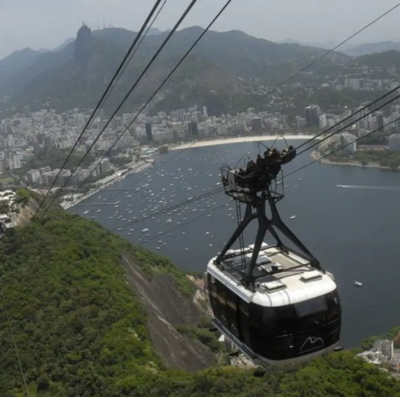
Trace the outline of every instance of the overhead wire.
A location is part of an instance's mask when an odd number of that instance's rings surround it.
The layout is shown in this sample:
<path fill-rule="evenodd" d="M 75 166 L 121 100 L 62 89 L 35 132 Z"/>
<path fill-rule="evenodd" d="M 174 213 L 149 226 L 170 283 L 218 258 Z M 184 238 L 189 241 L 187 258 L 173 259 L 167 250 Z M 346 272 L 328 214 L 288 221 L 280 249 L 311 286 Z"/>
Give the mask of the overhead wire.
<path fill-rule="evenodd" d="M 233 0 L 228 0 L 218 13 L 209 24 L 203 31 L 192 45 L 186 52 L 180 60 L 176 65 L 170 72 L 152 95 L 122 132 L 114 143 L 103 156 L 98 162 L 97 165 L 109 155 L 112 150 L 122 137 L 145 109 L 154 98 L 169 80 L 176 71 L 197 45 L 204 36 L 214 24 L 225 10 L 231 2 Z M 174 155 L 166 161 L 168 162 L 177 157 L 182 153 L 179 151 Z M 78 187 L 78 189 L 83 186 L 90 176 L 88 176 Z M 144 177 L 136 181 L 131 185 L 128 188 L 138 183 L 146 177 L 142 176 Z M 156 171 L 157 169 L 162 168 L 165 164 L 155 168 L 152 172 Z M 109 199 L 110 200 L 121 194 L 119 193 Z M 189 146 L 195 145 L 195 142 L 190 145 Z"/>
<path fill-rule="evenodd" d="M 271 93 L 279 88 L 322 59 L 327 56 L 359 34 L 400 6 L 400 3 L 399 3 L 386 12 L 345 40 L 315 60 L 310 64 L 296 73 L 276 87 L 244 109 L 245 110 L 254 105 Z M 326 130 L 318 134 L 310 140 L 300 145 L 297 149 L 302 147 L 324 134 L 325 134 L 348 120 L 353 119 L 355 115 L 364 111 L 398 90 L 400 86 L 398 86 L 352 114 Z M 356 120 L 352 120 L 352 122 L 338 131 L 336 131 L 315 144 L 312 147 L 318 144 L 352 125 L 356 122 L 366 117 L 392 102 L 400 97 L 400 95 L 398 95 L 364 115 Z M 201 215 L 171 229 L 161 233 L 146 241 L 145 243 L 160 237 L 162 235 L 173 231 L 197 220 L 226 206 L 228 204 L 224 204 L 207 213 Z M 285 176 L 286 177 L 291 175 L 329 155 L 331 155 L 342 148 L 340 148 L 317 160 L 316 160 Z M 380 130 L 385 127 L 382 127 L 364 136 L 368 136 L 375 132 Z M 309 147 L 300 153 L 301 154 L 310 149 Z M 398 119 L 386 125 L 389 125 L 400 119 Z M 154 214 L 149 217 L 158 216 Z M 344 147 L 349 145 L 349 144 L 342 146 Z M 136 223 L 140 223 L 139 219 Z M 179 154 L 183 152 L 184 151 L 180 151 Z M 361 140 L 360 138 L 355 141 Z"/>
<path fill-rule="evenodd" d="M 307 69 L 312 66 L 319 61 L 356 36 L 381 19 L 400 6 L 400 3 L 399 3 L 367 25 L 342 42 L 341 43 L 325 53 L 320 57 L 315 60 L 310 64 L 296 73 L 276 87 L 272 90 L 271 90 L 262 97 L 257 99 L 256 101 L 249 105 L 246 109 L 252 106 L 261 100 L 272 92 L 288 82 Z M 138 114 L 135 119 L 130 123 L 114 144 L 113 147 L 136 119 Z M 397 88 L 379 98 L 371 104 L 367 105 L 370 106 L 396 90 Z M 140 179 L 134 182 L 132 185 L 138 183 L 150 174 L 147 174 Z M 182 153 L 180 150 L 176 155 L 171 158 L 167 160 L 167 162 L 171 160 Z M 150 102 L 161 88 L 152 96 L 148 102 Z M 147 103 L 142 109 L 141 112 L 149 104 Z M 223 7 L 226 8 L 230 1 Z M 118 194 L 112 197 L 113 198 L 122 193 L 118 193 Z M 341 121 L 342 124 L 347 118 Z M 364 109 L 360 109 L 356 114 Z M 355 117 L 353 113 L 350 117 Z M 178 64 L 176 68 L 180 66 Z M 326 134 L 326 131 L 322 132 Z M 161 168 L 160 166 L 156 169 Z M 164 82 L 162 85 L 166 84 Z M 106 157 L 104 155 L 103 159 Z M 164 163 L 162 166 L 166 165 Z M 222 13 L 222 9 L 220 13 Z M 180 63 L 184 61 L 182 60 Z M 377 109 L 373 110 L 376 111 Z M 201 36 L 199 39 L 200 40 Z M 171 74 L 172 75 L 173 71 Z"/>
<path fill-rule="evenodd" d="M 149 218 L 155 217 L 178 208 L 185 206 L 202 199 L 204 195 L 204 197 L 208 197 L 208 196 L 222 192 L 224 189 L 223 187 L 209 191 L 193 199 L 189 200 L 161 210 L 142 218 L 138 219 L 134 221 L 130 221 L 123 225 L 118 228 L 112 230 L 117 230 L 125 227 L 128 225 L 136 224 L 141 222 Z M 364 115 L 344 126 L 338 130 L 318 141 L 311 146 L 296 155 L 298 156 L 307 151 L 311 148 L 339 133 L 346 129 L 350 126 L 357 122 L 387 105 L 396 100 L 400 98 L 400 93 L 398 95 L 390 99 L 384 103 L 380 105 Z M 342 124 L 342 122 L 338 122 L 336 126 Z M 289 176 L 289 174 L 284 177 Z M 285 177 L 280 178 L 282 179 Z"/>
<path fill-rule="evenodd" d="M 396 119 L 358 138 L 353 141 L 340 146 L 334 150 L 312 161 L 290 173 L 284 176 L 285 178 L 290 176 L 296 173 L 325 158 L 326 158 L 350 145 L 363 139 L 399 121 L 400 121 L 400 117 Z M 230 204 L 223 204 L 206 213 L 192 219 L 164 232 L 162 232 L 155 236 L 149 239 L 145 243 L 151 241 L 165 234 L 170 233 L 175 230 L 188 224 L 193 222 L 218 210 Z M 150 217 L 159 215 L 155 213 L 148 216 Z M 223 191 L 222 187 L 219 192 L 212 193 L 215 194 Z M 142 220 L 139 220 L 135 223 L 140 223 Z M 179 204 L 177 204 L 177 208 L 180 208 Z M 198 201 L 196 199 L 192 202 Z M 183 206 L 187 204 L 181 205 Z"/>
<path fill-rule="evenodd" d="M 400 94 L 398 94 L 372 110 L 371 110 L 365 114 L 347 124 L 343 127 L 342 126 L 339 130 L 335 131 L 318 141 L 316 141 L 311 145 L 299 152 L 296 156 L 298 156 L 308 151 L 312 148 L 316 146 L 330 138 L 340 132 L 341 132 L 350 127 L 355 123 L 383 108 L 384 107 L 400 98 Z M 340 122 L 335 125 L 337 126 L 341 124 L 343 123 L 341 122 Z M 319 136 L 321 135 L 323 134 L 319 134 Z"/>
<path fill-rule="evenodd" d="M 374 130 L 369 132 L 361 137 L 359 137 L 353 141 L 345 144 L 326 154 L 316 159 L 297 169 L 293 171 L 286 175 L 285 174 L 285 178 L 290 176 L 296 173 L 325 158 L 326 158 L 350 145 L 363 139 L 375 133 L 396 122 L 400 121 L 400 117 Z"/>
<path fill-rule="evenodd" d="M 164 1 L 149 25 L 143 35 L 142 34 L 140 40 L 138 43 L 129 57 L 129 58 L 125 64 L 120 74 L 122 77 L 122 75 L 130 64 L 133 58 L 139 49 L 140 49 L 143 42 L 146 37 L 148 37 L 148 34 L 150 30 L 151 29 L 158 18 L 160 14 L 164 8 L 168 0 L 164 0 Z M 106 101 L 111 92 L 110 92 L 106 98 L 105 101 Z M 139 32 L 138 35 L 139 37 Z"/>
<path fill-rule="evenodd" d="M 400 7 L 400 3 L 397 4 L 381 15 L 366 25 L 334 47 L 323 54 L 317 58 L 309 64 L 298 71 L 285 80 L 283 81 L 263 95 L 255 100 L 249 105 L 242 109 L 239 113 L 244 111 L 253 106 L 278 89 L 317 63 L 332 53 L 340 47 L 348 42 L 367 29 L 392 12 L 399 7 Z"/>
<path fill-rule="evenodd" d="M 335 135 L 343 131 L 364 118 L 367 117 L 393 102 L 400 98 L 400 94 L 398 94 L 392 98 L 361 116 L 356 119 L 351 121 L 343 127 L 327 135 L 323 138 L 317 141 L 316 139 L 323 134 L 316 135 L 310 142 L 315 140 L 315 142 L 298 153 L 297 152 L 296 157 L 306 152 Z M 334 127 L 328 129 L 330 130 L 344 123 L 341 121 L 332 126 Z M 324 130 L 323 133 L 327 133 Z M 298 146 L 302 147 L 303 145 Z"/>
<path fill-rule="evenodd" d="M 340 47 L 345 44 L 389 14 L 399 7 L 400 3 L 399 3 L 394 6 L 366 25 L 334 47 L 326 52 L 306 66 L 295 73 L 274 87 L 261 97 L 256 100 L 238 112 L 239 113 L 251 107 L 272 93 L 280 88 L 287 83 L 292 80 L 306 70 L 332 53 Z M 179 156 L 183 153 L 183 150 L 179 150 L 176 155 L 168 159 L 164 164 L 164 165 L 175 158 Z M 128 189 L 142 180 L 147 176 L 143 176 L 140 180 L 133 182 L 128 188 Z M 153 172 L 161 168 L 162 166 L 154 168 L 147 173 L 148 176 Z M 116 197 L 122 193 L 120 192 L 113 196 L 108 200 L 110 200 Z M 206 30 L 210 28 L 215 21 L 213 21 Z M 131 123 L 123 133 L 121 136 L 123 135 L 132 123 Z M 88 178 L 87 177 L 80 186 L 84 184 Z M 188 147 L 189 148 L 195 144 L 195 141 Z M 103 159 L 108 155 L 110 151 L 102 158 Z M 226 8 L 230 1 L 223 7 Z M 222 10 L 220 13 L 224 12 Z"/>
<path fill-rule="evenodd" d="M 51 185 L 32 218 L 32 221 L 43 206 L 47 198 L 66 166 L 73 153 L 79 144 L 98 111 L 108 98 L 118 80 L 124 72 L 133 55 L 130 57 L 135 47 L 136 47 L 135 53 L 140 45 L 136 46 L 145 29 L 147 25 L 157 9 L 162 0 L 156 0 L 156 1 L 152 9 L 148 15 L 142 26 L 127 52 L 116 71 L 114 75 L 85 125 L 78 138 L 73 146 Z M 165 1 L 162 6 L 162 8 L 165 4 Z"/>
<path fill-rule="evenodd" d="M 345 122 L 346 121 L 352 119 L 356 114 L 361 113 L 363 112 L 383 99 L 388 96 L 389 96 L 400 89 L 400 85 L 399 85 L 382 95 L 373 101 L 359 109 L 358 111 L 354 112 L 339 122 L 325 130 L 317 134 L 303 143 L 296 147 L 296 151 L 297 150 L 307 145 L 319 137 L 325 134 L 336 127 L 338 125 Z"/>
<path fill-rule="evenodd" d="M 137 224 L 142 222 L 148 219 L 153 218 L 178 209 L 185 206 L 189 205 L 203 199 L 222 192 L 225 191 L 223 187 L 219 188 L 213 189 L 200 195 L 195 197 L 176 204 L 172 206 L 164 208 L 160 210 L 144 216 L 138 219 L 132 220 L 124 224 L 114 228 L 112 231 L 120 230 L 128 226 Z M 396 100 L 400 98 L 400 93 L 394 97 L 382 104 L 378 107 L 363 115 L 356 120 L 352 121 L 338 130 L 334 132 L 320 141 L 317 141 L 313 146 L 317 145 L 336 134 L 346 129 L 350 126 L 371 114 L 376 111 Z M 311 148 L 308 148 L 298 154 L 299 155 L 309 150 Z M 342 124 L 344 122 L 342 121 L 335 126 Z"/>
<path fill-rule="evenodd" d="M 358 119 L 354 119 L 355 115 L 363 112 L 383 99 L 389 96 L 400 89 L 400 85 L 386 93 L 345 118 L 334 125 L 326 129 L 304 143 L 298 146 L 296 149 L 302 148 L 305 144 L 310 143 L 314 140 L 323 135 L 334 129 L 348 120 L 352 119 L 351 123 L 327 136 L 322 140 L 321 140 L 297 154 L 297 156 L 307 151 L 314 146 L 319 144 L 330 137 L 342 131 L 357 122 L 375 112 L 399 98 L 399 94 L 388 101 L 384 103 L 370 111 L 364 114 L 360 117 Z M 144 175 L 140 178 L 132 183 L 126 188 L 128 189 L 140 182 L 152 173 L 151 172 Z M 120 195 L 124 191 L 121 191 L 109 198 L 107 201 L 108 202 Z M 179 151 L 178 154 L 167 160 L 167 162 L 178 156 L 183 151 Z M 165 162 L 163 164 L 153 170 L 153 172 L 165 166 Z M 280 138 L 278 137 L 275 141 L 276 141 Z M 286 139 L 284 139 L 286 143 L 287 145 Z"/>
<path fill-rule="evenodd" d="M 67 185 L 75 173 L 78 168 L 100 138 L 111 122 L 112 120 L 122 107 L 125 103 L 133 91 L 138 85 L 157 58 L 166 45 L 170 40 L 172 36 L 181 24 L 195 4 L 196 4 L 197 0 L 192 0 L 191 2 L 179 19 L 178 21 L 169 33 L 166 38 L 151 59 L 138 78 L 135 82 L 131 87 L 128 92 L 113 113 L 105 125 L 85 153 L 73 170 L 61 188 L 54 196 L 51 202 L 47 208 L 50 208 L 51 206 L 58 197 L 63 190 Z"/>

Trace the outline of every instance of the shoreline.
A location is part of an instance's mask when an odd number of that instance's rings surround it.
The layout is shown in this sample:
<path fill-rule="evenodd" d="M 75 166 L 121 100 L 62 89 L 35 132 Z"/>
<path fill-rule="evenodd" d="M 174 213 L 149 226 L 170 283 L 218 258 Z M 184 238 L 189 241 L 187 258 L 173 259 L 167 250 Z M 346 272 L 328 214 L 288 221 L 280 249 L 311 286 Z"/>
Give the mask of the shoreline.
<path fill-rule="evenodd" d="M 400 170 L 400 166 L 395 169 L 386 166 L 382 166 L 376 163 L 371 163 L 364 165 L 359 162 L 338 162 L 332 161 L 325 159 L 320 159 L 320 155 L 318 150 L 314 150 L 310 155 L 310 157 L 314 160 L 316 160 L 323 164 L 327 165 L 338 166 L 347 166 L 363 168 L 368 169 L 375 169 L 392 170 L 396 171 Z"/>
<path fill-rule="evenodd" d="M 193 148 L 206 147 L 219 145 L 239 143 L 251 142 L 274 141 L 278 139 L 283 137 L 287 140 L 305 140 L 309 139 L 314 138 L 315 135 L 279 135 L 273 136 L 269 135 L 263 136 L 257 135 L 259 136 L 252 136 L 220 139 L 201 141 L 196 141 L 191 143 L 179 144 L 174 147 L 169 147 L 169 151 L 176 150 L 186 149 Z"/>
<path fill-rule="evenodd" d="M 98 188 L 96 188 L 92 191 L 90 191 L 72 202 L 68 201 L 64 201 L 61 205 L 65 211 L 66 210 L 70 209 L 87 199 L 98 193 L 117 182 L 124 180 L 129 175 L 141 172 L 151 167 L 154 164 L 151 162 L 146 162 L 139 164 L 136 168 L 132 169 L 124 170 L 117 171 L 114 178 L 111 179 Z"/>
<path fill-rule="evenodd" d="M 254 136 L 230 138 L 212 140 L 196 142 L 197 141 L 187 144 L 179 144 L 169 148 L 170 151 L 202 147 L 207 147 L 227 144 L 251 142 L 274 141 L 283 136 L 286 140 L 305 140 L 313 138 L 315 135 L 291 135 L 263 136 L 257 135 L 259 136 Z M 126 172 L 122 171 L 117 171 L 123 173 L 116 176 L 100 187 L 83 195 L 76 200 L 70 201 L 65 201 L 60 204 L 64 210 L 70 209 L 117 182 L 125 179 L 128 175 L 141 172 L 151 167 L 154 164 L 150 162 L 146 162 L 140 165 L 136 168 Z"/>

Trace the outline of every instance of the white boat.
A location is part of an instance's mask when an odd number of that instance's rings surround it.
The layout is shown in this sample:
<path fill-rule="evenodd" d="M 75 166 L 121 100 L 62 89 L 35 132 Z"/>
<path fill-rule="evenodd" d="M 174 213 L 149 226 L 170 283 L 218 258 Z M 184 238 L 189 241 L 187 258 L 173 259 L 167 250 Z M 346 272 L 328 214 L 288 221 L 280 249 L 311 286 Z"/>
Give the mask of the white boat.
<path fill-rule="evenodd" d="M 145 233 L 149 231 L 149 230 L 150 229 L 146 228 L 142 230 L 142 233 Z"/>
<path fill-rule="evenodd" d="M 354 282 L 355 286 L 360 287 L 364 284 L 360 283 L 362 282 L 356 281 Z"/>
<path fill-rule="evenodd" d="M 292 215 L 290 218 L 290 220 L 292 220 L 296 218 L 296 215 Z"/>

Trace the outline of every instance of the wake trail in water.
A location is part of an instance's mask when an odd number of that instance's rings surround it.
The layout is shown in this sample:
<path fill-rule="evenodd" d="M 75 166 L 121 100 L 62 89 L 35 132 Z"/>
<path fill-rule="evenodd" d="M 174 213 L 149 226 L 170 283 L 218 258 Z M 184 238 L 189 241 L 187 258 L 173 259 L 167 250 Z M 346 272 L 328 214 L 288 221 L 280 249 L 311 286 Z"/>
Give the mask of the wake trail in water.
<path fill-rule="evenodd" d="M 350 189 L 367 190 L 389 191 L 396 192 L 400 192 L 400 187 L 394 186 L 378 186 L 358 185 L 337 185 L 338 188 Z"/>

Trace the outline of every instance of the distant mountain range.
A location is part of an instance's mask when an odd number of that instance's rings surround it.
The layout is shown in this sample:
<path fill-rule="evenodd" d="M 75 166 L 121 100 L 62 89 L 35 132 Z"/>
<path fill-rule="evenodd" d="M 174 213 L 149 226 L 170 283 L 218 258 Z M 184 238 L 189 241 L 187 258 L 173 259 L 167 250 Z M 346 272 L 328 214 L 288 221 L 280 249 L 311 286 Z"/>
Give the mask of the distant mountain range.
<path fill-rule="evenodd" d="M 279 44 L 271 41 L 255 38 L 240 31 L 219 32 L 209 31 L 157 98 L 156 108 L 167 110 L 196 105 L 209 106 L 210 114 L 231 111 L 239 100 L 249 96 L 249 83 L 266 84 L 282 80 L 324 53 L 324 49 L 292 43 Z M 0 94 L 11 96 L 5 108 L 19 109 L 28 105 L 32 110 L 48 106 L 63 110 L 75 107 L 88 108 L 94 107 L 137 33 L 122 28 L 110 28 L 94 31 L 84 26 L 79 31 L 76 39 L 69 39 L 53 50 L 45 52 L 28 49 L 17 51 L 0 61 Z M 124 110 L 131 110 L 146 101 L 151 94 L 204 29 L 191 26 L 176 33 L 129 100 Z M 168 34 L 155 29 L 144 40 L 139 50 L 116 87 L 106 109 L 114 109 Z M 351 59 L 346 55 L 335 51 L 310 70 L 324 76 L 324 71 L 341 65 Z"/>
<path fill-rule="evenodd" d="M 309 46 L 328 50 L 333 48 L 339 44 L 339 42 L 332 41 L 318 42 L 308 42 L 295 39 L 291 38 L 286 38 L 288 39 L 278 41 L 278 43 L 283 44 L 287 43 L 292 44 L 297 44 L 305 46 Z M 344 52 L 347 50 L 352 48 L 353 46 L 348 44 L 344 44 L 344 45 L 340 47 L 340 52 Z"/>
<path fill-rule="evenodd" d="M 384 42 L 380 42 L 363 44 L 356 46 L 344 51 L 345 54 L 352 56 L 359 56 L 369 54 L 380 53 L 390 51 L 400 51 L 400 42 L 386 41 Z"/>
<path fill-rule="evenodd" d="M 368 54 L 379 53 L 393 50 L 400 51 L 400 42 L 390 41 L 384 41 L 382 42 L 368 43 L 357 45 L 353 45 L 350 43 L 346 43 L 337 50 L 345 54 L 351 56 L 359 56 Z M 278 42 L 282 44 L 287 43 L 294 43 L 306 46 L 309 46 L 326 49 L 331 49 L 337 46 L 340 43 L 331 41 L 327 42 L 319 42 L 311 43 L 300 41 L 293 39 L 289 38 Z"/>

